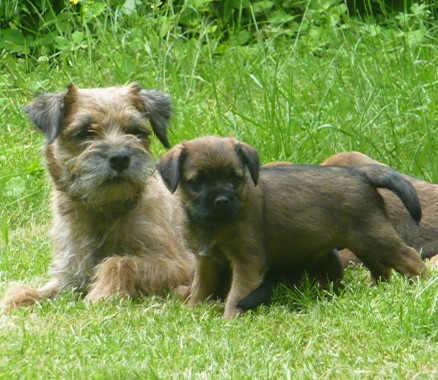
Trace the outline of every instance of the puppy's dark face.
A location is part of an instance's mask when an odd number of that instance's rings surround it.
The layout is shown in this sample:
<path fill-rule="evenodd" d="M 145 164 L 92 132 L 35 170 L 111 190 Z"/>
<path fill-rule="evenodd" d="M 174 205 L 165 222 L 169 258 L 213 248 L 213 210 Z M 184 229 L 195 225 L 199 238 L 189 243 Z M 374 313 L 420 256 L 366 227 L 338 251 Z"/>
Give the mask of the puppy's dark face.
<path fill-rule="evenodd" d="M 245 180 L 245 174 L 243 164 L 242 167 L 236 167 L 226 166 L 212 170 L 206 170 L 206 168 L 201 168 L 196 171 L 189 171 L 189 173 L 183 175 L 180 185 L 190 200 L 189 215 L 192 222 L 200 224 L 204 223 L 213 224 L 219 224 L 232 222 L 238 217 L 240 209 L 240 196 Z"/>
<path fill-rule="evenodd" d="M 142 192 L 147 179 L 154 169 L 154 164 L 149 147 L 152 131 L 149 125 L 165 146 L 169 146 L 166 135 L 167 124 L 170 112 L 170 101 L 168 97 L 155 91 L 142 90 L 135 83 L 128 86 L 93 89 L 79 89 L 71 84 L 66 92 L 57 94 L 41 94 L 25 108 L 31 120 L 46 134 L 48 142 L 46 149 L 47 164 L 57 189 L 68 193 L 70 196 L 98 207 L 115 202 L 134 199 Z"/>
<path fill-rule="evenodd" d="M 241 195 L 247 185 L 253 186 L 257 184 L 259 168 L 259 159 L 256 150 L 248 145 L 231 138 L 204 137 L 179 144 L 161 159 L 158 164 L 158 169 L 169 189 L 173 192 L 179 186 L 188 216 L 191 222 L 200 225 L 219 225 L 233 222 L 238 218 L 241 206 Z M 252 179 L 248 181 L 247 168 Z"/>

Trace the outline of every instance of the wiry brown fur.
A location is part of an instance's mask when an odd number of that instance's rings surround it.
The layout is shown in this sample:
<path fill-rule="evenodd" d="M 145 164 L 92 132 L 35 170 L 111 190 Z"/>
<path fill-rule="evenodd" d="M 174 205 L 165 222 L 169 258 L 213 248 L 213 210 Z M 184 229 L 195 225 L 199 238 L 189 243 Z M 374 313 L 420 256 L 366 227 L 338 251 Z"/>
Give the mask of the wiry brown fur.
<path fill-rule="evenodd" d="M 385 206 L 389 217 L 397 232 L 408 245 L 413 247 L 420 252 L 423 259 L 431 259 L 437 256 L 438 252 L 438 185 L 437 185 L 405 175 L 404 178 L 411 182 L 415 189 L 420 200 L 423 212 L 421 224 L 414 223 L 399 198 L 389 191 L 385 189 L 378 190 L 385 200 Z M 330 165 L 354 167 L 358 167 L 363 165 L 374 164 L 385 165 L 363 154 L 358 152 L 344 152 L 331 156 L 325 160 L 321 165 Z M 357 264 L 361 261 L 350 251 L 345 249 L 339 252 L 345 267 L 352 264 Z M 430 261 L 430 267 L 437 270 L 436 258 Z"/>
<path fill-rule="evenodd" d="M 374 187 L 383 185 L 388 178 L 398 185 L 387 185 L 403 197 L 412 215 L 418 220 L 422 213 L 413 187 L 396 172 L 376 166 L 364 167 L 360 170 L 346 168 L 303 165 L 276 165 L 259 169 L 258 155 L 255 149 L 232 138 L 205 137 L 181 143 L 160 159 L 158 169 L 168 187 L 179 194 L 186 212 L 188 237 L 197 255 L 194 278 L 188 293 L 191 306 L 217 293 L 221 277 L 229 266 L 232 270 L 232 283 L 226 301 L 224 316 L 229 319 L 237 315 L 239 302 L 251 294 L 261 285 L 267 270 L 274 272 L 309 270 L 321 278 L 326 275 L 332 281 L 342 277 L 342 265 L 333 253 L 333 248 L 344 247 L 354 248 L 370 270 L 375 280 L 389 280 L 391 267 L 408 276 L 424 274 L 425 268 L 417 252 L 403 243 L 385 214 L 382 198 Z"/>
<path fill-rule="evenodd" d="M 48 143 L 45 150 L 47 167 L 53 182 L 52 205 L 53 221 L 51 233 L 54 247 L 51 269 L 52 279 L 41 288 L 35 289 L 25 285 L 11 287 L 2 302 L 5 313 L 19 306 L 28 306 L 41 299 L 54 297 L 66 288 L 88 292 L 86 299 L 91 302 L 114 296 L 129 296 L 155 294 L 161 295 L 169 288 L 189 283 L 192 274 L 193 256 L 186 248 L 182 235 L 182 215 L 178 200 L 172 196 L 155 170 L 155 164 L 150 151 L 150 123 L 154 132 L 165 146 L 169 146 L 166 135 L 170 110 L 170 101 L 168 97 L 155 91 L 143 90 L 135 83 L 128 86 L 97 89 L 79 89 L 72 84 L 64 93 L 39 95 L 25 109 L 33 123 L 45 133 Z"/>

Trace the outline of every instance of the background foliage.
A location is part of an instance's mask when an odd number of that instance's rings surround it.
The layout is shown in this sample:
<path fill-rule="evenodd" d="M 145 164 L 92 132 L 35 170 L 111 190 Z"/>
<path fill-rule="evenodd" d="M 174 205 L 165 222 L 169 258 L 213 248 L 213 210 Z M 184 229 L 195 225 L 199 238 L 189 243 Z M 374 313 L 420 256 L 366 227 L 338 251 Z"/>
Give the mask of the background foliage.
<path fill-rule="evenodd" d="M 25 54 L 44 55 L 87 47 L 96 37 L 97 24 L 106 24 L 110 20 L 116 20 L 120 27 L 130 22 L 133 17 L 150 18 L 164 17 L 168 26 L 186 36 L 192 36 L 204 33 L 204 25 L 208 24 L 210 37 L 225 43 L 231 37 L 237 38 L 237 42 L 242 45 L 250 43 L 262 36 L 274 36 L 283 35 L 294 37 L 300 34 L 310 34 L 309 39 L 316 45 L 325 33 L 325 28 L 336 26 L 344 29 L 350 26 L 344 21 L 349 15 L 356 16 L 358 20 L 386 25 L 390 24 L 403 30 L 414 27 L 419 18 L 423 23 L 437 18 L 436 0 L 425 0 L 419 4 L 409 0 L 292 0 L 262 1 L 234 0 L 216 1 L 212 0 L 174 1 L 108 0 L 53 0 L 11 0 L 2 2 L 0 6 L 0 47 L 7 51 Z M 161 30 L 162 35 L 169 31 Z"/>

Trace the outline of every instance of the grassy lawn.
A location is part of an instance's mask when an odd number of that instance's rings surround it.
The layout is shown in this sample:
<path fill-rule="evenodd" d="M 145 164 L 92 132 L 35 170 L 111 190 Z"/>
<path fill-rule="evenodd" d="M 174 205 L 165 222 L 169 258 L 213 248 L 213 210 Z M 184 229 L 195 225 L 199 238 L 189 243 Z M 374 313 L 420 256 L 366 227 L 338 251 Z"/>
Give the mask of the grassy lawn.
<path fill-rule="evenodd" d="M 12 280 L 38 285 L 44 282 L 50 261 L 51 245 L 47 233 L 51 218 L 48 209 L 50 188 L 41 153 L 44 139 L 28 122 L 21 109 L 37 91 L 54 92 L 63 90 L 70 81 L 84 87 L 108 86 L 137 81 L 145 88 L 157 88 L 172 95 L 175 109 L 170 139 L 173 143 L 203 135 L 235 136 L 258 148 L 263 162 L 286 160 L 298 163 L 319 163 L 331 154 L 348 150 L 360 151 L 401 171 L 434 182 L 438 182 L 438 69 L 438 27 L 414 19 L 407 28 L 346 20 L 345 27 L 327 26 L 321 36 L 311 33 L 302 22 L 298 39 L 273 32 L 257 35 L 251 43 L 240 44 L 240 31 L 234 31 L 225 42 L 213 37 L 211 24 L 199 25 L 198 33 L 184 34 L 161 14 L 145 19 L 134 16 L 119 25 L 113 13 L 96 21 L 92 36 L 83 46 L 75 46 L 60 53 L 41 52 L 38 56 L 0 52 L 0 227 L 0 298 Z M 223 304 L 209 303 L 191 310 L 173 297 L 118 301 L 88 308 L 76 294 L 67 294 L 29 310 L 19 310 L 7 316 L 0 316 L 0 379 L 122 379 L 141 378 L 258 379 L 352 379 L 430 379 L 438 377 L 438 276 L 435 271 L 428 279 L 409 282 L 396 275 L 390 283 L 370 287 L 368 271 L 361 268 L 346 272 L 344 291 L 337 295 L 321 291 L 305 282 L 294 290 L 278 287 L 272 305 L 231 321 L 222 320 Z M 155 140 L 153 147 L 157 157 L 165 151 Z"/>

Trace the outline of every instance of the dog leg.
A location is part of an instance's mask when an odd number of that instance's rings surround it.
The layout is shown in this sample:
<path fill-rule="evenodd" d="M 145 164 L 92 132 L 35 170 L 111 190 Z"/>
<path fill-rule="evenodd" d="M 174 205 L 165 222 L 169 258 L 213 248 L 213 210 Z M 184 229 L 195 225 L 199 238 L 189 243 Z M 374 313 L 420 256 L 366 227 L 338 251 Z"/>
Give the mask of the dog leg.
<path fill-rule="evenodd" d="M 196 263 L 193 281 L 192 281 L 189 299 L 190 306 L 192 307 L 198 303 L 203 301 L 217 293 L 220 285 L 220 277 L 222 273 L 222 266 L 218 263 L 207 257 L 198 257 L 196 259 Z"/>
<path fill-rule="evenodd" d="M 91 285 L 90 290 L 85 299 L 86 302 L 95 303 L 102 299 L 109 298 L 115 296 L 123 297 L 126 296 L 134 296 L 138 272 L 139 270 L 136 258 L 126 257 L 109 257 L 96 267 L 96 271 L 93 283 Z"/>
<path fill-rule="evenodd" d="M 97 266 L 95 276 L 89 292 L 86 297 L 86 302 L 96 303 L 100 300 L 116 296 L 121 297 L 150 294 L 150 293 L 162 295 L 170 288 L 186 282 L 191 277 L 184 263 L 170 262 L 167 259 L 147 258 L 131 256 L 114 256 L 108 258 Z"/>
<path fill-rule="evenodd" d="M 375 283 L 386 282 L 390 280 L 392 274 L 391 267 L 383 263 L 376 261 L 365 256 L 361 254 L 360 258 L 363 263 L 369 270 L 371 274 L 372 281 Z"/>
<path fill-rule="evenodd" d="M 256 308 L 261 305 L 268 305 L 271 299 L 273 291 L 272 287 L 272 283 L 265 278 L 261 285 L 247 296 L 238 302 L 237 308 L 241 309 L 245 311 Z"/>
<path fill-rule="evenodd" d="M 373 280 L 376 282 L 389 280 L 391 275 L 391 268 L 408 277 L 422 275 L 426 276 L 427 272 L 424 264 L 421 260 L 420 256 L 414 249 L 409 247 L 404 243 L 391 226 L 384 228 L 370 230 L 367 236 L 362 235 L 360 244 L 350 247 L 364 264 L 370 270 Z"/>
<path fill-rule="evenodd" d="M 352 252 L 348 249 L 343 249 L 339 251 L 339 254 L 344 268 L 351 267 L 357 267 L 361 265 L 362 264 L 360 260 L 355 256 L 353 252 Z"/>
<path fill-rule="evenodd" d="M 324 255 L 317 260 L 308 271 L 315 276 L 318 281 L 321 288 L 325 289 L 329 289 L 329 283 L 333 283 L 334 285 L 338 285 L 343 278 L 344 271 L 344 267 L 341 258 L 337 249 L 332 249 L 329 253 Z"/>
<path fill-rule="evenodd" d="M 408 277 L 419 276 L 419 275 L 425 277 L 428 275 L 425 265 L 421 259 L 419 254 L 414 249 L 403 244 L 403 246 L 398 249 L 398 256 L 396 256 L 391 260 L 391 264 L 394 269 L 398 272 Z"/>
<path fill-rule="evenodd" d="M 233 257 L 232 267 L 233 269 L 233 275 L 231 288 L 226 301 L 225 308 L 224 317 L 228 319 L 234 318 L 239 313 L 238 303 L 260 286 L 264 280 L 265 270 L 265 264 L 254 260 L 255 256 L 249 255 L 241 257 Z M 250 260 L 246 260 L 249 256 Z"/>

